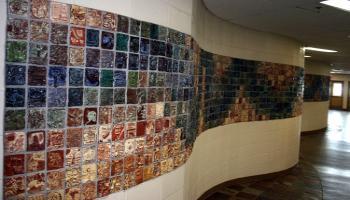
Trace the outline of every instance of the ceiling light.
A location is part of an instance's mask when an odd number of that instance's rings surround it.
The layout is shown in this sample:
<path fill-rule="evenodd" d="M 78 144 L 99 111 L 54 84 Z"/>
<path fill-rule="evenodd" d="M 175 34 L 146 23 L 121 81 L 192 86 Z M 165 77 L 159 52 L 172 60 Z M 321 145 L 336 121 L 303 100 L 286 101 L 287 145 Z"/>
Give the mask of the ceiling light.
<path fill-rule="evenodd" d="M 310 58 L 312 56 L 308 55 L 304 55 L 305 58 Z"/>
<path fill-rule="evenodd" d="M 327 0 L 325 1 L 321 1 L 320 3 L 330 6 L 340 9 L 347 11 L 350 11 L 350 1 L 348 0 Z"/>
<path fill-rule="evenodd" d="M 330 53 L 334 53 L 338 52 L 338 51 L 326 49 L 317 48 L 313 47 L 304 47 L 304 50 L 316 51 Z"/>

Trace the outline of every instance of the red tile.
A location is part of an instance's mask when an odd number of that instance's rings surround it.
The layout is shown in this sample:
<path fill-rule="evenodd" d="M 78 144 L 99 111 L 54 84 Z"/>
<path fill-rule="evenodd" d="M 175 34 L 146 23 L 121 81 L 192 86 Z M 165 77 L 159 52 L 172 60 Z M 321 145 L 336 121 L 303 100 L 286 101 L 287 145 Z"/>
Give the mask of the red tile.
<path fill-rule="evenodd" d="M 4 175 L 7 176 L 11 176 L 19 174 L 24 174 L 25 172 L 25 155 L 23 154 L 18 154 L 16 155 L 9 155 L 4 157 Z"/>

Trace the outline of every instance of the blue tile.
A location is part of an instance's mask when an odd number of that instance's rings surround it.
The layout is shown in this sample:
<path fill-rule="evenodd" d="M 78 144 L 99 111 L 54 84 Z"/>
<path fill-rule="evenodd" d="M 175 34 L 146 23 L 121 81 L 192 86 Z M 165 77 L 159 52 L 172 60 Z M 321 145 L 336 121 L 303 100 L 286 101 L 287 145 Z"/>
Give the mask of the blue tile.
<path fill-rule="evenodd" d="M 66 85 L 66 68 L 64 67 L 50 67 L 49 70 L 48 82 L 49 86 L 58 87 L 58 86 L 62 86 Z"/>
<path fill-rule="evenodd" d="M 6 65 L 6 85 L 24 85 L 26 80 L 25 75 L 26 77 L 26 68 L 25 66 L 17 65 L 8 65 L 10 64 Z"/>
<path fill-rule="evenodd" d="M 72 86 L 82 86 L 83 84 L 83 82 L 84 70 L 79 68 L 70 68 L 69 71 L 69 85 Z"/>
<path fill-rule="evenodd" d="M 67 94 L 66 93 L 66 88 L 49 88 L 48 93 L 48 106 L 51 107 L 65 107 L 66 105 Z"/>
<path fill-rule="evenodd" d="M 94 47 L 99 47 L 100 34 L 99 30 L 89 29 L 87 29 L 86 44 L 87 46 Z"/>
<path fill-rule="evenodd" d="M 127 65 L 127 63 L 128 57 L 126 53 L 118 52 L 116 52 L 115 67 L 121 69 L 126 69 Z"/>
<path fill-rule="evenodd" d="M 83 88 L 69 88 L 68 102 L 68 106 L 82 106 L 83 104 Z"/>
<path fill-rule="evenodd" d="M 101 37 L 101 47 L 104 49 L 113 49 L 114 47 L 114 33 L 107 32 L 103 31 Z"/>
<path fill-rule="evenodd" d="M 138 54 L 134 54 L 130 53 L 129 55 L 129 59 L 128 68 L 130 70 L 138 70 L 139 68 L 139 56 Z"/>
<path fill-rule="evenodd" d="M 99 70 L 95 69 L 90 69 L 88 67 L 85 71 L 85 85 L 88 86 L 98 86 L 99 84 Z"/>
<path fill-rule="evenodd" d="M 126 85 L 126 72 L 124 71 L 114 71 L 114 86 L 117 87 L 125 87 Z"/>
<path fill-rule="evenodd" d="M 23 88 L 7 88 L 6 91 L 6 106 L 9 107 L 24 107 L 25 103 L 25 89 Z"/>
<path fill-rule="evenodd" d="M 46 88 L 29 88 L 28 95 L 28 107 L 45 107 L 46 105 Z"/>

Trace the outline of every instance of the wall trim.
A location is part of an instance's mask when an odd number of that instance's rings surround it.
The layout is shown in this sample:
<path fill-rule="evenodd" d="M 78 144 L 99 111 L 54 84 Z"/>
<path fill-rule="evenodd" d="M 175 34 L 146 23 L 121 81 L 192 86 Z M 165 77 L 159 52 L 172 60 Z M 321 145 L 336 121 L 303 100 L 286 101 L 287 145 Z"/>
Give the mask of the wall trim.
<path fill-rule="evenodd" d="M 207 191 L 198 198 L 197 200 L 205 200 L 214 193 L 220 188 L 235 184 L 239 184 L 251 182 L 255 181 L 259 181 L 268 179 L 272 179 L 277 177 L 280 176 L 285 175 L 291 172 L 293 168 L 297 166 L 298 164 L 295 165 L 285 170 L 284 170 L 276 172 L 264 174 L 251 176 L 247 177 L 240 178 L 227 181 L 215 186 Z"/>
<path fill-rule="evenodd" d="M 315 130 L 307 131 L 303 131 L 301 132 L 301 136 L 303 136 L 315 134 L 324 134 L 328 128 L 329 127 L 324 127 L 326 128 L 323 128 Z"/>

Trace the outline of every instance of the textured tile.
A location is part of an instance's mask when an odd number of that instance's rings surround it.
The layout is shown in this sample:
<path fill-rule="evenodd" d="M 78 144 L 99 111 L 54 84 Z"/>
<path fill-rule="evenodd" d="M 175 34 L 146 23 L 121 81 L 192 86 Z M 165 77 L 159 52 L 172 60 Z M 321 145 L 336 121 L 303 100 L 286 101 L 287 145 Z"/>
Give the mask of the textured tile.
<path fill-rule="evenodd" d="M 23 63 L 26 61 L 27 57 L 27 44 L 26 42 L 8 41 L 6 44 L 6 61 L 11 62 L 18 62 Z"/>

